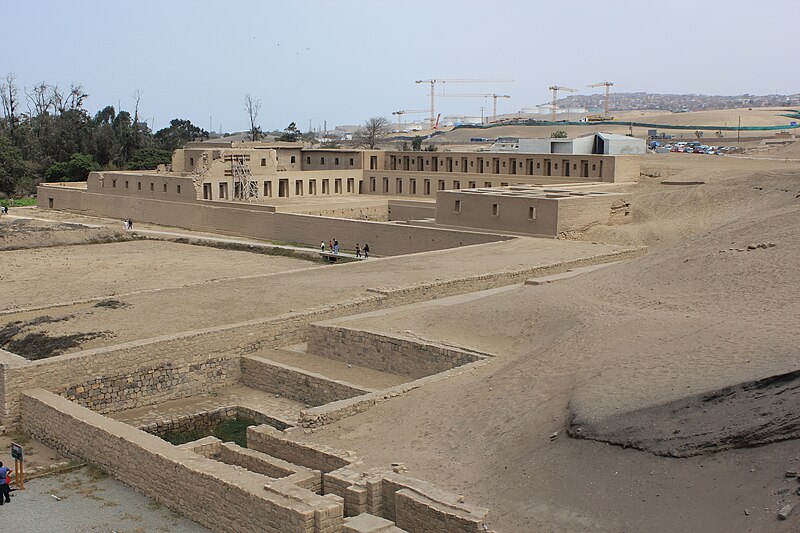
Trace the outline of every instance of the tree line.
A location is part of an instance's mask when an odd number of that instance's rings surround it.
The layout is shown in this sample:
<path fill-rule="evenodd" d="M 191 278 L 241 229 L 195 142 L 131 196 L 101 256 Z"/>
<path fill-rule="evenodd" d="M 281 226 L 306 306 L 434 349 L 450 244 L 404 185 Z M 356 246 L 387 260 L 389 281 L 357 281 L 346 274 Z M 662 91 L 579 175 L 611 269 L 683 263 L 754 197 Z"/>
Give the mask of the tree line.
<path fill-rule="evenodd" d="M 24 195 L 33 192 L 37 181 L 84 181 L 91 170 L 110 169 L 155 169 L 158 165 L 170 163 L 172 152 L 190 141 L 209 138 L 208 132 L 183 119 L 173 119 L 168 127 L 153 132 L 139 116 L 140 91 L 134 95 L 135 103 L 133 112 L 109 106 L 104 107 L 93 116 L 83 107 L 89 96 L 80 85 L 72 85 L 67 91 L 56 84 L 40 83 L 29 89 L 20 89 L 13 74 L 8 74 L 0 81 L 0 104 L 2 108 L 0 119 L 0 196 Z"/>

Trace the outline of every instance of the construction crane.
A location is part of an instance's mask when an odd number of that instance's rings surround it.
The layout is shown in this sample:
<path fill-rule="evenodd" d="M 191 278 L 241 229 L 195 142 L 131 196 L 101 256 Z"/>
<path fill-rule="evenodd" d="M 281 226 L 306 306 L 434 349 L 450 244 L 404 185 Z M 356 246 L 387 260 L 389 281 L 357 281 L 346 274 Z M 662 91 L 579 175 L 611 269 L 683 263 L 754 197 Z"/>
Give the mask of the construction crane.
<path fill-rule="evenodd" d="M 552 91 L 551 117 L 551 121 L 554 122 L 556 121 L 556 116 L 558 107 L 557 104 L 557 95 L 558 91 L 576 92 L 578 90 L 562 86 L 553 85 L 548 88 Z"/>
<path fill-rule="evenodd" d="M 479 98 L 477 97 L 487 98 L 491 97 L 493 100 L 493 107 L 492 122 L 496 121 L 497 113 L 497 98 L 510 98 L 510 95 L 503 95 L 491 93 L 492 94 L 456 94 L 442 95 L 445 97 L 464 97 Z"/>
<path fill-rule="evenodd" d="M 515 80 L 503 80 L 481 79 L 429 79 L 427 80 L 416 80 L 415 83 L 419 84 L 426 83 L 430 84 L 430 128 L 435 129 L 436 125 L 435 100 L 435 86 L 438 82 L 439 84 L 450 83 L 501 83 L 512 82 Z"/>
<path fill-rule="evenodd" d="M 593 88 L 604 86 L 605 88 L 604 111 L 604 116 L 607 117 L 609 116 L 610 91 L 610 87 L 614 85 L 614 82 L 605 81 L 604 82 L 600 82 L 593 84 L 587 86 Z"/>
<path fill-rule="evenodd" d="M 400 110 L 392 112 L 392 115 L 397 115 L 398 129 L 400 128 L 401 119 L 404 114 L 415 114 L 428 113 L 428 110 Z"/>

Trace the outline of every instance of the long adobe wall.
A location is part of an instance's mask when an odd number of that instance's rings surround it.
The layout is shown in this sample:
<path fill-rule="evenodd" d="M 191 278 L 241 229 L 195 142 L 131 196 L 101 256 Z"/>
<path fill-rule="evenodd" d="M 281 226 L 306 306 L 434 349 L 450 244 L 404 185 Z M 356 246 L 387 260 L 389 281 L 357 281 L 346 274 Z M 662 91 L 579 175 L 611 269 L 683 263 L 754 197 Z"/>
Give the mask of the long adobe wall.
<path fill-rule="evenodd" d="M 78 189 L 46 185 L 40 185 L 37 190 L 39 207 L 56 209 L 100 216 L 138 221 L 202 231 L 285 242 L 295 242 L 317 247 L 321 240 L 338 239 L 344 248 L 354 248 L 356 243 L 369 243 L 374 255 L 389 256 L 421 252 L 506 240 L 514 237 L 449 229 L 429 228 L 389 223 L 324 217 L 290 213 L 270 212 L 269 207 L 229 202 L 183 201 L 169 201 L 143 197 L 100 194 Z"/>

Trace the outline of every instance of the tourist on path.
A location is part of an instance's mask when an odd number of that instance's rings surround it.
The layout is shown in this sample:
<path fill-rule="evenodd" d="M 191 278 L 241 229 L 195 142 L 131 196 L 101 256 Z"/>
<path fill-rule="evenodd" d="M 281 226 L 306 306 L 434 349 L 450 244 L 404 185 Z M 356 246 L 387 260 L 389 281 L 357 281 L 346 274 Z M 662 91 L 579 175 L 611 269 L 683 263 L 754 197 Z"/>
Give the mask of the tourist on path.
<path fill-rule="evenodd" d="M 339 252 L 339 243 L 337 239 L 334 239 L 334 254 L 338 254 Z"/>
<path fill-rule="evenodd" d="M 364 254 L 364 258 L 368 258 L 369 256 L 369 250 L 370 252 L 369 246 L 366 242 L 363 249 Z"/>
<path fill-rule="evenodd" d="M 325 250 L 325 245 L 324 241 L 321 241 L 320 249 L 324 254 Z"/>
<path fill-rule="evenodd" d="M 4 505 L 3 504 L 5 500 L 5 503 L 10 503 L 10 488 L 8 482 L 8 478 L 10 471 L 10 469 L 4 466 L 2 462 L 0 462 L 0 481 L 2 482 L 0 485 L 0 505 Z"/>
<path fill-rule="evenodd" d="M 333 241 L 329 241 L 328 246 L 329 244 L 329 252 L 332 253 L 333 253 Z"/>
<path fill-rule="evenodd" d="M 357 243 L 355 249 L 355 256 L 360 259 L 361 255 L 360 251 L 361 252 L 360 248 L 359 243 Z"/>

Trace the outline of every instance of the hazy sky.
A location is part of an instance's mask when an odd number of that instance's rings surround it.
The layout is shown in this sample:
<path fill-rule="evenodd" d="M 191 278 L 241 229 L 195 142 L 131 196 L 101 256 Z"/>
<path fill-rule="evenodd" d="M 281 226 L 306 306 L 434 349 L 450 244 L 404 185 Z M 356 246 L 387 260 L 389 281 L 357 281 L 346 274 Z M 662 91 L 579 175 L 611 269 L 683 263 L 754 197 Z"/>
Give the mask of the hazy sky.
<path fill-rule="evenodd" d="M 334 1 L 215 1 L 123 0 L 56 2 L 3 0 L 3 48 L 0 54 L 0 74 L 14 72 L 21 87 L 44 81 L 66 87 L 71 83 L 81 83 L 90 96 L 86 105 L 91 114 L 108 104 L 131 110 L 136 89 L 142 91 L 141 112 L 158 130 L 175 117 L 186 118 L 208 130 L 212 115 L 214 130 L 236 131 L 248 128 L 243 102 L 246 92 L 263 101 L 260 118 L 263 129 L 283 128 L 292 120 L 304 131 L 312 126 L 360 123 L 372 115 L 390 116 L 395 109 L 428 109 L 428 85 L 416 85 L 413 80 L 430 78 L 513 79 L 513 83 L 446 85 L 448 93 L 508 93 L 512 98 L 498 100 L 498 112 L 510 112 L 549 101 L 548 85 L 558 84 L 594 93 L 585 85 L 611 79 L 617 91 L 723 94 L 800 93 L 800 61 L 797 54 L 796 24 L 800 16 L 800 0 L 778 0 L 697 2 L 622 0 L 588 1 L 472 1 L 468 0 Z M 492 105 L 479 98 L 437 98 L 437 111 L 446 114 L 480 114 L 480 107 Z"/>

